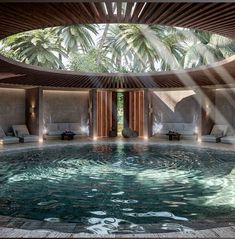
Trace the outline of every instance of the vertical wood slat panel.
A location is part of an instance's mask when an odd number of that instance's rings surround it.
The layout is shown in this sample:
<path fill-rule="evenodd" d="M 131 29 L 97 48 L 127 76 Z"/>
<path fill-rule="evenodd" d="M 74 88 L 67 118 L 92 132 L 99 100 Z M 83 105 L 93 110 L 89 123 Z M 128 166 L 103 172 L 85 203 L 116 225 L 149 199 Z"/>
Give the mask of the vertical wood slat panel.
<path fill-rule="evenodd" d="M 111 92 L 108 92 L 104 95 L 106 95 L 106 102 L 105 100 L 106 104 L 106 125 L 105 129 L 106 127 L 106 131 L 105 134 L 107 138 L 109 134 L 108 135 L 109 131 L 110 123 L 110 112 L 109 114 L 110 108 L 110 102 L 109 98 L 110 94 L 109 93 Z"/>
<path fill-rule="evenodd" d="M 137 129 L 136 121 L 137 117 L 137 111 L 138 111 L 136 103 L 137 103 L 136 100 L 136 98 L 137 92 L 134 92 L 133 95 L 133 104 L 134 106 L 132 110 L 133 114 L 133 120 L 132 118 L 133 122 L 133 127 L 136 131 Z"/>
<path fill-rule="evenodd" d="M 100 92 L 97 92 L 97 100 L 96 105 L 97 115 L 96 126 L 97 132 L 97 136 L 101 135 L 100 134 L 100 129 L 99 125 L 100 119 L 100 103 L 99 105 L 100 99 L 100 95 L 101 97 Z"/>
<path fill-rule="evenodd" d="M 108 107 L 109 111 L 109 117 L 108 115 L 109 120 L 109 124 L 108 124 L 109 126 L 108 131 L 112 130 L 113 122 L 113 113 L 112 113 L 114 109 L 113 108 L 113 94 L 110 90 L 109 93 L 108 99 L 109 103 L 109 109 Z"/>
<path fill-rule="evenodd" d="M 140 120 L 140 125 L 139 123 L 140 127 L 140 135 L 143 136 L 144 136 L 144 93 L 142 90 L 140 93 L 140 100 L 141 98 L 140 105 L 140 117 L 141 115 Z"/>
<path fill-rule="evenodd" d="M 124 92 L 124 106 L 123 104 L 124 108 L 124 128 L 130 127 L 129 126 L 130 119 L 129 108 L 129 103 L 130 99 L 129 96 L 129 92 Z"/>
<path fill-rule="evenodd" d="M 116 132 L 117 134 L 117 92 L 112 92 L 111 95 L 112 93 L 111 99 L 112 97 L 112 104 L 111 108 L 112 106 L 111 110 L 112 109 L 110 113 L 111 113 L 112 120 L 111 124 L 111 128 L 113 128 Z"/>
<path fill-rule="evenodd" d="M 144 95 L 143 91 L 136 91 L 134 92 L 129 92 L 129 127 L 133 129 L 134 130 L 138 131 L 140 137 L 144 136 L 144 113 Z"/>
<path fill-rule="evenodd" d="M 99 132 L 100 132 L 99 136 L 102 136 L 103 134 L 103 123 L 102 125 L 103 121 L 102 119 L 103 113 L 103 95 L 101 91 L 100 94 L 100 103 L 99 101 L 100 109 L 100 118 L 99 125 L 100 129 Z"/>
<path fill-rule="evenodd" d="M 102 136 L 106 136 L 106 122 L 107 124 L 106 119 L 106 101 L 105 103 L 106 99 L 106 93 L 102 91 L 101 95 L 102 93 L 102 118 L 101 122 L 102 126 Z"/>
<path fill-rule="evenodd" d="M 97 94 L 97 136 L 100 137 L 108 137 L 109 135 L 109 130 L 113 129 L 112 128 L 112 104 L 112 92 L 110 91 L 98 91 Z"/>
<path fill-rule="evenodd" d="M 137 128 L 140 135 L 140 129 L 139 120 L 140 116 L 139 118 L 140 114 L 139 115 L 140 111 L 140 92 L 136 92 L 136 120 L 135 124 L 136 126 L 136 130 Z"/>
<path fill-rule="evenodd" d="M 133 128 L 133 120 L 132 122 L 133 115 L 133 111 L 132 113 L 133 107 L 133 99 L 132 101 L 133 95 L 131 91 L 129 94 L 129 127 L 132 128 Z"/>
<path fill-rule="evenodd" d="M 108 136 L 107 132 L 108 126 L 107 128 L 108 120 L 108 111 L 107 113 L 108 105 L 107 96 L 108 92 L 103 92 L 104 99 L 103 103 L 104 111 L 104 125 L 103 129 L 104 129 L 103 135 L 106 137 Z"/>

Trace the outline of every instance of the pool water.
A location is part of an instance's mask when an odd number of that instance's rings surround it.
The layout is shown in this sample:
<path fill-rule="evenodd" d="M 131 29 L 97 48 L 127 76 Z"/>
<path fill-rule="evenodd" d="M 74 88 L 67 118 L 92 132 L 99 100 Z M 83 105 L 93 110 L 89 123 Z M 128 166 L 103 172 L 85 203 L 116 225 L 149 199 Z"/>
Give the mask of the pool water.
<path fill-rule="evenodd" d="M 60 146 L 15 153 L 5 154 L 0 155 L 0 215 L 4 215 L 55 222 L 74 222 L 78 223 L 91 233 L 111 233 L 118 232 L 119 228 L 125 227 L 127 232 L 144 232 L 144 224 L 172 223 L 179 224 L 186 221 L 211 218 L 235 213 L 235 152 L 189 147 L 143 144 L 93 144 L 75 146 Z"/>

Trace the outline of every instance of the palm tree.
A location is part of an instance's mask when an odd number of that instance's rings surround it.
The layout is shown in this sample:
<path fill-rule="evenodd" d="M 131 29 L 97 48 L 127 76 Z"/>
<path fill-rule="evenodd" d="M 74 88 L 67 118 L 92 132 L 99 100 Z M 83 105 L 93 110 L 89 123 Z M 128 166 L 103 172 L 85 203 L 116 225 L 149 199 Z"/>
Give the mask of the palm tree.
<path fill-rule="evenodd" d="M 157 25 L 149 26 L 145 25 L 127 24 L 121 24 L 112 26 L 109 31 L 104 45 L 107 54 L 112 55 L 112 59 L 114 63 L 119 68 L 123 65 L 128 65 L 129 62 L 131 71 L 154 71 L 158 68 L 163 69 L 168 69 L 170 64 L 162 55 L 165 48 L 172 54 L 176 61 L 179 61 L 182 57 L 184 53 L 184 48 L 179 44 L 179 40 L 184 39 L 183 35 L 179 34 L 179 30 L 165 27 Z M 149 39 L 153 37 L 158 40 L 161 41 L 164 46 L 164 50 L 161 46 L 153 45 Z"/>
<path fill-rule="evenodd" d="M 184 56 L 183 67 L 186 68 L 190 68 L 212 63 L 226 58 L 235 54 L 235 43 L 231 40 L 225 37 L 219 35 L 213 34 L 196 30 L 193 31 L 191 30 L 186 33 L 188 36 L 189 41 L 186 47 L 186 52 Z"/>
<path fill-rule="evenodd" d="M 114 71 L 113 69 L 113 65 L 108 57 L 104 55 L 97 48 L 93 48 L 86 53 L 80 53 L 70 54 L 69 59 L 69 68 L 72 70 L 86 72 L 94 72 L 105 73 Z M 97 55 L 99 55 L 99 65 L 97 62 Z"/>
<path fill-rule="evenodd" d="M 101 55 L 103 50 L 105 39 L 106 39 L 109 28 L 109 24 L 105 24 L 103 31 L 103 33 L 98 45 L 97 55 L 96 58 L 97 66 L 99 66 L 101 62 L 101 58 L 99 57 L 100 53 Z"/>
<path fill-rule="evenodd" d="M 65 50 L 58 45 L 57 37 L 54 33 L 54 29 L 46 29 L 44 30 L 36 30 L 28 32 L 16 34 L 16 35 L 6 38 L 3 42 L 4 48 L 9 48 L 10 55 L 12 55 L 15 59 L 26 63 L 35 65 L 40 66 L 45 66 L 49 68 L 65 68 L 62 62 L 58 56 L 60 54 L 66 57 Z"/>
<path fill-rule="evenodd" d="M 67 50 L 67 54 L 74 53 L 78 52 L 80 49 L 84 54 L 84 52 L 88 52 L 91 47 L 94 46 L 94 42 L 92 34 L 97 35 L 98 34 L 97 27 L 96 25 L 86 24 L 84 25 L 74 25 L 59 27 L 56 30 L 58 36 L 61 41 L 62 45 L 64 45 L 65 49 Z"/>

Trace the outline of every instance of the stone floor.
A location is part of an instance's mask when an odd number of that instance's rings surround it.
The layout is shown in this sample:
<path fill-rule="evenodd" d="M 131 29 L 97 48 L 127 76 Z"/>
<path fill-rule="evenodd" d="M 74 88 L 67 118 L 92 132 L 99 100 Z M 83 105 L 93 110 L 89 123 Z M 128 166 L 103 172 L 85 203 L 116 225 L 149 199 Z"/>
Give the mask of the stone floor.
<path fill-rule="evenodd" d="M 121 234 L 101 235 L 97 235 L 85 233 L 63 233 L 55 231 L 49 230 L 30 230 L 10 228 L 6 228 L 0 227 L 0 238 L 235 238 L 235 227 L 226 227 L 209 229 L 185 232 L 161 233 L 137 234 Z"/>
<path fill-rule="evenodd" d="M 198 222 L 193 227 L 195 230 L 183 232 L 154 233 L 154 225 L 147 225 L 149 229 L 147 234 L 127 234 L 105 235 L 97 235 L 81 232 L 81 228 L 74 223 L 63 225 L 60 223 L 55 225 L 51 223 L 32 220 L 0 216 L 0 238 L 11 238 L 20 237 L 29 238 L 35 237 L 40 238 L 44 237 L 65 238 L 87 238 L 91 237 L 104 238 L 165 238 L 229 238 L 235 238 L 235 219 L 227 218 L 211 224 L 210 223 Z M 2 154 L 33 149 L 59 146 L 66 145 L 74 145 L 78 144 L 80 145 L 90 143 L 110 143 L 114 142 L 121 143 L 152 144 L 167 145 L 181 145 L 193 147 L 212 148 L 223 150 L 235 150 L 235 145 L 216 143 L 205 143 L 194 141 L 185 140 L 175 141 L 171 141 L 155 138 L 151 138 L 147 140 L 139 139 L 121 139 L 123 138 L 107 139 L 103 138 L 95 141 L 90 138 L 81 138 L 81 139 L 70 141 L 54 140 L 48 141 L 48 140 L 41 143 L 22 143 L 11 145 L 0 145 L 0 159 Z"/>

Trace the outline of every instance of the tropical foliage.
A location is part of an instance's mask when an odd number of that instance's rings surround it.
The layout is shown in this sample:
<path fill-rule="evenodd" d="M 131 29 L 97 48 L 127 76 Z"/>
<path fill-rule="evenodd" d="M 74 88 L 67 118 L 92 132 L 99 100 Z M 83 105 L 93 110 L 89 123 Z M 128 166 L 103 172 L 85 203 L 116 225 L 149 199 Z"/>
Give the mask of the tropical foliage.
<path fill-rule="evenodd" d="M 8 56 L 11 55 L 15 59 L 22 62 L 39 66 L 46 66 L 50 68 L 64 68 L 63 62 L 58 57 L 59 54 L 66 56 L 65 49 L 58 44 L 58 39 L 54 33 L 54 29 L 38 30 L 24 33 L 20 33 L 16 35 L 9 37 L 3 41 L 3 47 L 5 48 L 5 52 L 8 48 Z"/>
<path fill-rule="evenodd" d="M 95 25 L 91 25 L 85 24 L 87 25 L 73 25 L 69 26 L 59 27 L 55 30 L 60 39 L 63 41 L 65 49 L 66 49 L 67 53 L 68 54 L 72 52 L 76 52 L 80 50 L 84 52 L 88 52 L 89 51 L 91 46 L 95 46 L 94 45 L 93 35 L 97 35 L 98 33 L 97 28 Z"/>
<path fill-rule="evenodd" d="M 82 53 L 78 54 L 74 53 L 70 55 L 70 58 L 69 69 L 77 71 L 86 72 L 92 72 L 103 73 L 111 71 L 113 71 L 112 68 L 113 66 L 109 58 L 107 58 L 104 54 L 100 53 L 97 49 L 93 48 L 91 50 L 86 53 L 80 54 Z M 100 61 L 99 65 L 97 62 L 97 61 L 97 57 Z"/>
<path fill-rule="evenodd" d="M 211 63 L 228 57 L 234 54 L 235 50 L 235 43 L 231 40 L 221 36 L 201 31 L 155 25 L 119 24 L 108 24 L 104 25 L 75 25 L 60 27 L 50 28 L 22 33 L 6 38 L 0 43 L 1 53 L 16 60 L 35 65 L 58 69 L 62 69 L 66 68 L 72 70 L 98 72 L 138 72 L 161 71 L 193 67 Z"/>
<path fill-rule="evenodd" d="M 187 34 L 190 42 L 190 44 L 188 44 L 186 48 L 186 52 L 184 56 L 184 62 L 183 67 L 185 68 L 189 68 L 212 63 L 221 60 L 231 56 L 235 53 L 235 43 L 231 40 L 222 36 L 217 35 L 215 34 L 211 34 L 207 32 L 195 31 L 188 32 Z"/>

